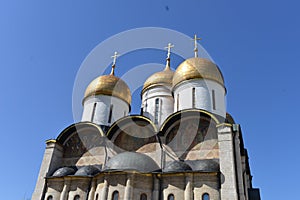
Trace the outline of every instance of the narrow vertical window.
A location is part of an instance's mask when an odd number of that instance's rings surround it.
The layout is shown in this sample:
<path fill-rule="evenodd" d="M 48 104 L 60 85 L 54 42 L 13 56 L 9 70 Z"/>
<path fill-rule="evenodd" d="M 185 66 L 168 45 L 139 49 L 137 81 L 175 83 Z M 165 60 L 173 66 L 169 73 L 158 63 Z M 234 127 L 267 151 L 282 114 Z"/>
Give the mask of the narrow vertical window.
<path fill-rule="evenodd" d="M 143 115 L 144 114 L 143 107 L 141 107 L 140 111 L 140 115 Z"/>
<path fill-rule="evenodd" d="M 179 109 L 179 92 L 177 95 L 177 103 L 176 108 L 177 106 L 177 112 Z"/>
<path fill-rule="evenodd" d="M 98 103 L 94 103 L 92 111 L 91 122 L 93 122 L 96 108 L 97 104 Z"/>
<path fill-rule="evenodd" d="M 210 200 L 209 194 L 206 193 L 202 195 L 202 200 Z"/>
<path fill-rule="evenodd" d="M 195 92 L 195 88 L 192 88 L 192 108 L 193 108 L 197 107 L 195 106 L 196 102 Z"/>
<path fill-rule="evenodd" d="M 159 110 L 159 98 L 156 98 L 155 100 L 155 104 L 154 119 L 154 123 L 157 124 L 158 124 Z"/>
<path fill-rule="evenodd" d="M 212 98 L 213 110 L 216 110 L 216 106 L 215 95 L 215 90 L 212 90 Z"/>
<path fill-rule="evenodd" d="M 52 195 L 51 195 L 47 197 L 47 200 L 53 200 L 53 199 Z"/>
<path fill-rule="evenodd" d="M 140 200 L 147 200 L 147 196 L 144 192 L 142 195 L 141 193 Z"/>
<path fill-rule="evenodd" d="M 108 119 L 108 123 L 111 123 L 112 119 L 112 117 L 113 105 L 110 105 L 109 115 Z"/>
<path fill-rule="evenodd" d="M 98 196 L 100 195 L 96 194 L 95 200 L 98 200 Z"/>
<path fill-rule="evenodd" d="M 147 106 L 148 108 L 147 100 L 145 103 L 145 107 L 144 112 L 147 112 Z"/>
<path fill-rule="evenodd" d="M 74 200 L 80 200 L 80 196 L 78 195 L 77 194 L 74 198 Z"/>
<path fill-rule="evenodd" d="M 119 192 L 118 191 L 114 191 L 112 195 L 112 200 L 118 200 L 119 198 Z"/>
<path fill-rule="evenodd" d="M 168 196 L 168 200 L 174 200 L 174 195 L 173 194 L 169 194 Z"/>

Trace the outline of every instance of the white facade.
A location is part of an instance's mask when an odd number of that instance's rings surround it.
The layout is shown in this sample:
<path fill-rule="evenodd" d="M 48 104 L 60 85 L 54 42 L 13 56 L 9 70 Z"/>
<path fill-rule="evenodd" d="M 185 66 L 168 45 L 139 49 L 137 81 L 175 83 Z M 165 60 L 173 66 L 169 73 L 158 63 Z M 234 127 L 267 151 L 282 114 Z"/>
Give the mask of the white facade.
<path fill-rule="evenodd" d="M 174 110 L 175 112 L 180 110 L 189 109 L 193 108 L 202 109 L 221 116 L 225 118 L 226 114 L 226 106 L 225 99 L 226 91 L 224 87 L 220 84 L 214 81 L 202 79 L 194 79 L 192 80 L 185 81 L 179 84 L 173 89 L 174 95 Z"/>
<path fill-rule="evenodd" d="M 124 101 L 120 99 L 113 96 L 103 95 L 95 95 L 97 96 L 92 96 L 87 98 L 84 102 L 83 109 L 82 121 L 89 121 L 100 125 L 104 125 L 109 126 L 116 121 L 121 118 L 128 115 L 130 108 L 128 104 Z"/>
<path fill-rule="evenodd" d="M 174 112 L 174 100 L 171 92 L 171 88 L 168 86 L 164 86 L 160 85 L 149 89 L 142 94 L 142 114 L 150 119 L 156 124 L 159 126 L 163 123 L 168 116 Z"/>

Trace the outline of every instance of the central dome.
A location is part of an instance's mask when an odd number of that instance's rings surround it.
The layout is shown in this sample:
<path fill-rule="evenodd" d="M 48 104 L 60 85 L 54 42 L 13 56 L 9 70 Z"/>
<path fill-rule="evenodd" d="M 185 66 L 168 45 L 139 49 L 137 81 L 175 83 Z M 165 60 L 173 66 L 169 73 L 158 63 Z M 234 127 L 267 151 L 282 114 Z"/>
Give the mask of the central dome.
<path fill-rule="evenodd" d="M 204 58 L 193 57 L 186 60 L 178 66 L 173 77 L 173 87 L 186 80 L 195 79 L 207 79 L 215 81 L 223 86 L 224 86 L 224 81 L 223 76 L 218 66 L 209 60 Z"/>
<path fill-rule="evenodd" d="M 159 72 L 155 73 L 148 78 L 145 82 L 143 87 L 142 92 L 143 93 L 148 89 L 154 86 L 161 85 L 167 85 L 172 86 L 172 81 L 174 73 L 175 72 L 171 70 L 170 67 L 166 67 L 164 70 Z"/>
<path fill-rule="evenodd" d="M 131 103 L 131 93 L 129 88 L 127 84 L 121 79 L 117 77 L 112 74 L 108 75 L 100 76 L 93 80 L 88 86 L 85 92 L 84 99 L 91 96 L 100 95 L 106 95 L 113 96 L 119 98 L 123 100 L 129 104 Z"/>

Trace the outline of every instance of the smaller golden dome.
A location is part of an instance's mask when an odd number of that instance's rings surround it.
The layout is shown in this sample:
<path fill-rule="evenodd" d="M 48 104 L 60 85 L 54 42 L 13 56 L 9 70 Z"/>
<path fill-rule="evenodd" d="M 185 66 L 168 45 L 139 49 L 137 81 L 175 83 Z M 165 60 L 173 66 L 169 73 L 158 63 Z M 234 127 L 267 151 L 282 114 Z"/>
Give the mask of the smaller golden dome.
<path fill-rule="evenodd" d="M 224 86 L 224 81 L 223 76 L 218 66 L 209 60 L 204 58 L 193 57 L 186 60 L 178 66 L 173 77 L 173 87 L 186 80 L 195 79 L 207 79 L 215 81 L 223 86 Z"/>
<path fill-rule="evenodd" d="M 98 95 L 107 95 L 116 97 L 121 99 L 128 103 L 130 106 L 131 100 L 131 93 L 129 88 L 127 84 L 121 79 L 113 75 L 113 72 L 109 75 L 100 76 L 93 80 L 88 86 L 85 92 L 84 98 L 83 102 L 87 97 Z"/>
<path fill-rule="evenodd" d="M 174 73 L 167 64 L 166 68 L 162 71 L 155 73 L 148 78 L 145 82 L 142 90 L 142 94 L 148 89 L 154 86 L 161 85 L 165 85 L 172 86 L 172 82 Z"/>

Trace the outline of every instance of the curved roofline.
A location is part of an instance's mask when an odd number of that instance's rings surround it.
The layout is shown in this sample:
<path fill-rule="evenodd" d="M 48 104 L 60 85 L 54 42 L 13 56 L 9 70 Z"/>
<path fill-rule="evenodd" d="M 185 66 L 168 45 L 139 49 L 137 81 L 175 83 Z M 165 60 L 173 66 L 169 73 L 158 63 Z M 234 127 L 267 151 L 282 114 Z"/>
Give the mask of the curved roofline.
<path fill-rule="evenodd" d="M 187 113 L 191 112 L 189 113 L 195 112 L 202 113 L 209 116 L 212 119 L 217 123 L 215 124 L 219 124 L 220 123 L 218 119 L 217 119 L 215 115 L 207 111 L 200 109 L 184 109 L 186 110 L 181 110 L 174 113 L 169 116 L 164 122 L 161 126 L 159 130 L 160 132 L 164 132 L 165 128 L 165 127 L 169 127 L 167 126 L 170 121 L 171 120 L 177 116 L 182 114 L 183 113 Z"/>
<path fill-rule="evenodd" d="M 87 97 L 102 94 L 112 96 L 114 96 L 123 100 L 129 104 L 131 104 L 132 98 L 131 92 L 130 89 L 125 81 L 118 77 L 111 74 L 109 75 L 102 75 L 97 77 L 93 80 L 90 82 L 85 91 L 83 101 L 84 102 Z M 110 82 L 109 79 L 114 79 Z"/>
<path fill-rule="evenodd" d="M 226 91 L 225 84 L 225 82 L 224 77 L 219 67 L 216 63 L 211 60 L 206 58 L 196 57 L 191 57 L 185 60 L 181 63 L 180 63 L 175 71 L 175 72 L 172 83 L 172 88 L 173 88 L 184 81 L 194 79 L 206 79 L 214 81 L 218 83 L 224 87 Z M 208 72 L 204 72 L 200 73 L 199 69 L 197 70 L 199 74 L 195 77 L 195 76 L 188 77 L 191 75 L 189 75 L 183 79 L 185 79 L 186 80 L 177 81 L 175 82 L 176 73 L 178 73 L 178 71 L 177 71 L 183 64 L 192 60 L 195 60 L 193 59 L 205 60 L 203 61 L 209 62 L 214 65 L 214 66 L 218 72 L 220 76 L 221 80 L 217 77 L 209 75 L 208 77 Z M 196 77 L 200 75 L 202 77 Z"/>
<path fill-rule="evenodd" d="M 86 127 L 91 127 L 96 128 L 99 132 L 101 136 L 105 136 L 104 132 L 101 128 L 101 127 L 96 124 L 95 124 L 91 122 L 80 122 L 72 124 L 63 130 L 57 137 L 56 141 L 57 141 L 61 144 L 63 144 L 68 137 L 68 136 L 65 135 L 69 133 L 69 131 L 72 131 L 75 127 L 75 131 L 76 131 L 78 127 L 78 129 Z"/>
<path fill-rule="evenodd" d="M 155 135 L 158 131 L 154 123 L 148 118 L 144 116 L 140 115 L 129 115 L 131 116 L 126 116 L 122 118 L 121 118 L 113 123 L 107 132 L 107 136 L 110 140 L 111 139 L 113 135 L 110 134 L 113 134 L 115 130 L 119 129 L 119 127 L 123 125 L 123 122 L 124 124 L 127 120 L 134 119 L 138 119 L 143 120 L 147 122 L 152 125 L 152 126 L 154 130 Z"/>
<path fill-rule="evenodd" d="M 235 124 L 235 120 L 234 119 L 230 113 L 226 112 L 226 121 L 231 124 Z"/>

